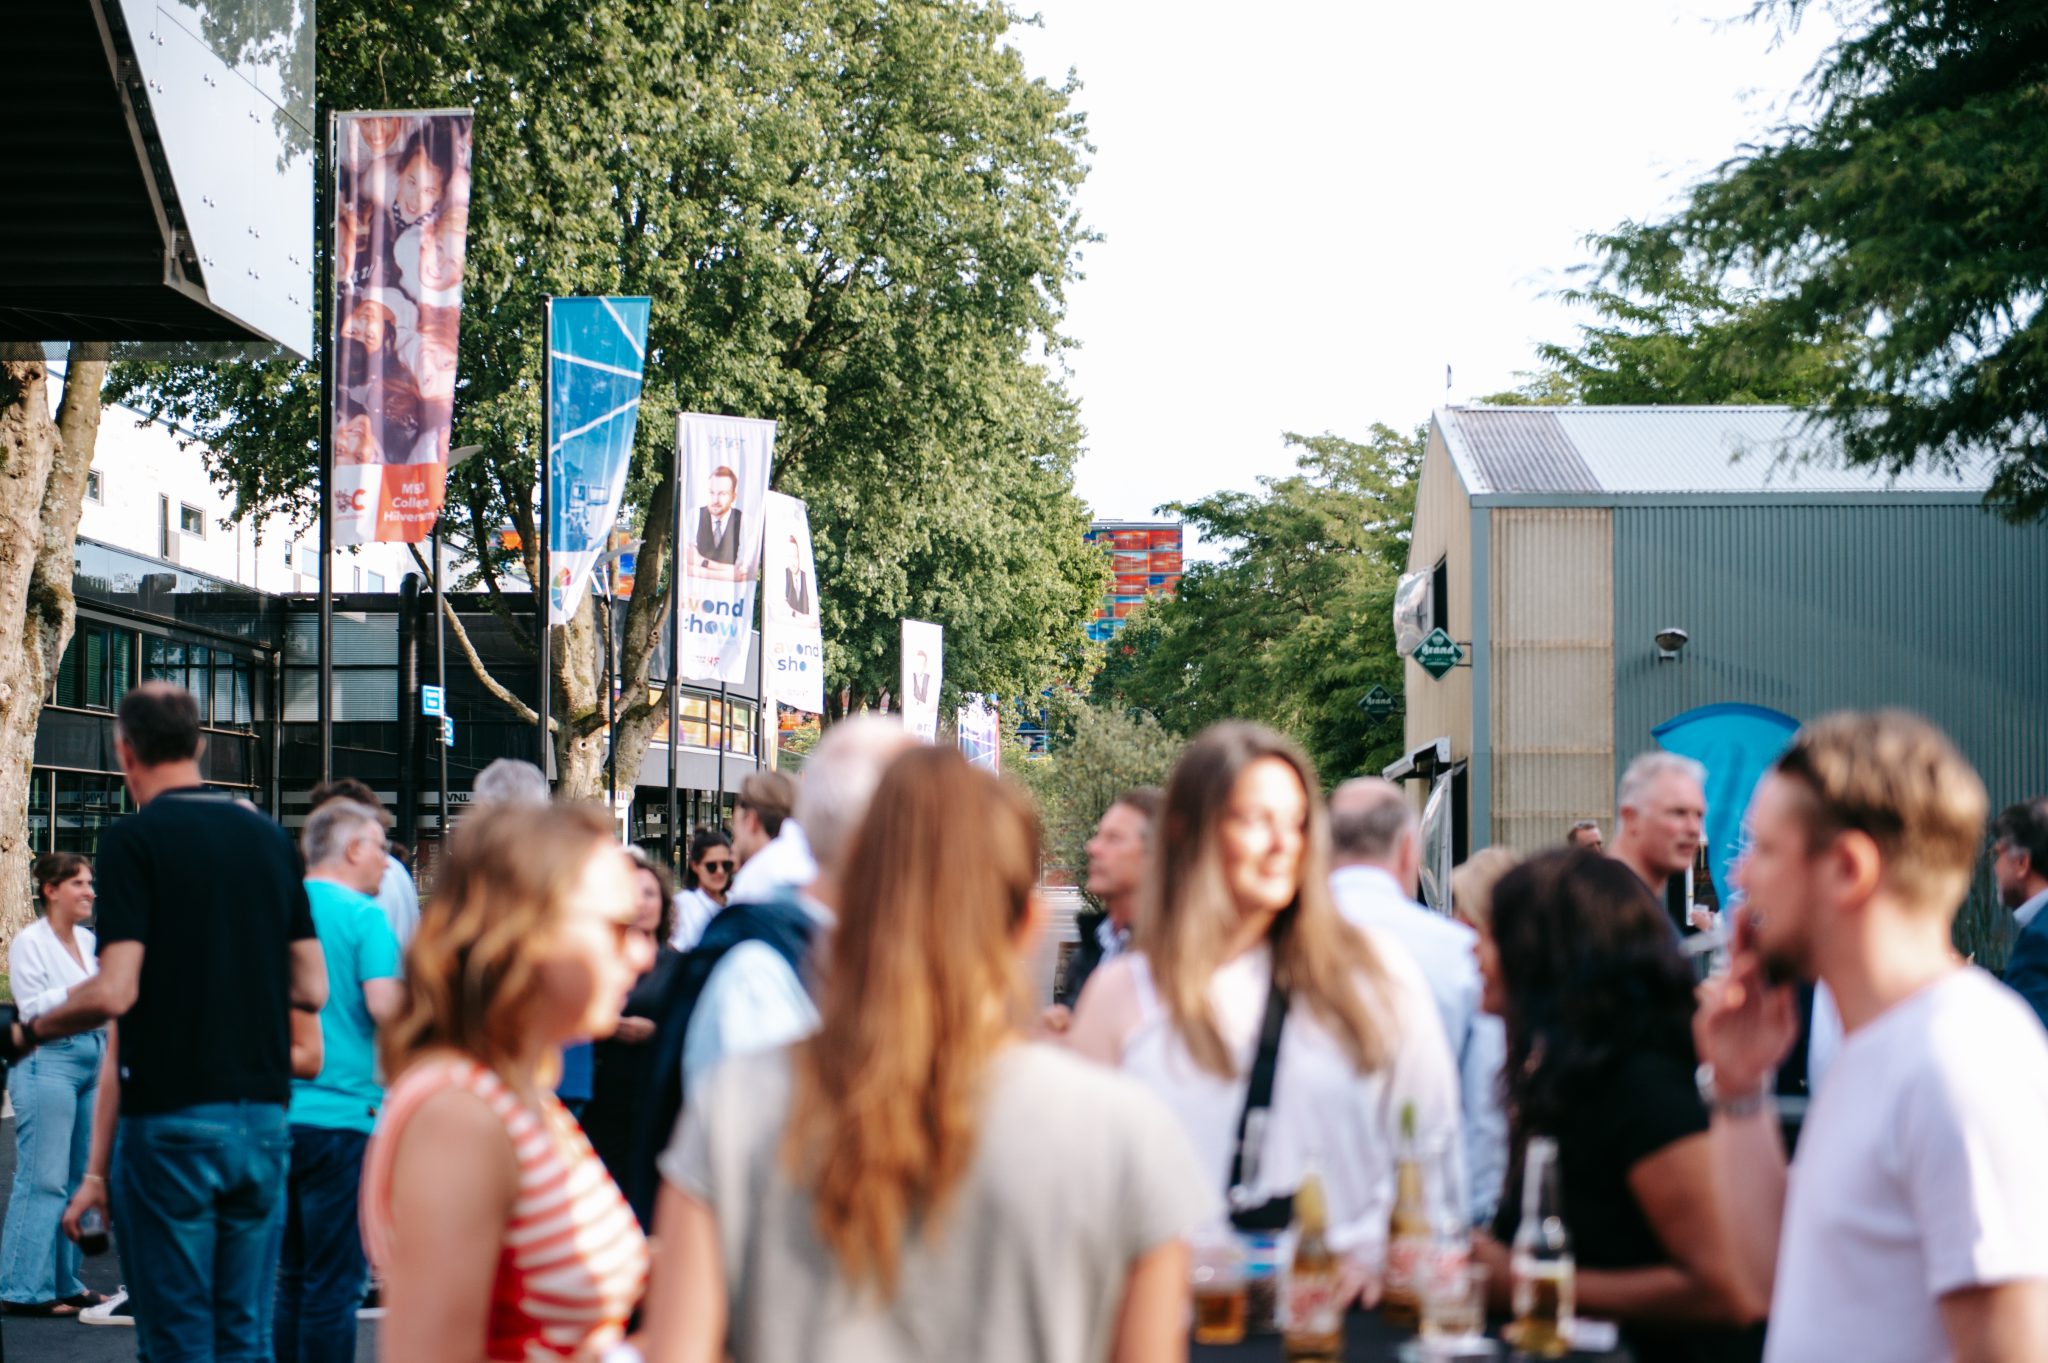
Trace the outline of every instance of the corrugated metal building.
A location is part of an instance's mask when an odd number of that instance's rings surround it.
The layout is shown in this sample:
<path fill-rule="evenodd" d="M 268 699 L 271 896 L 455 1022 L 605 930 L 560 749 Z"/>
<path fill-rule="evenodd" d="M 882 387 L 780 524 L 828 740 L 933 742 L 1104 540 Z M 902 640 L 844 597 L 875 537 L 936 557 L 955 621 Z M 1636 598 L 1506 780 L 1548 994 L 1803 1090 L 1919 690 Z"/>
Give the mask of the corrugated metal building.
<path fill-rule="evenodd" d="M 1985 468 L 1919 469 L 1895 477 L 1843 466 L 1828 432 L 1789 408 L 1472 408 L 1447 407 L 1434 413 L 1419 490 L 1409 570 L 1433 572 L 1432 617 L 1464 648 L 1467 662 L 1436 681 L 1411 659 L 1406 671 L 1407 761 L 1398 774 L 1438 774 L 1446 779 L 1457 853 L 1495 842 L 1530 849 L 1556 843 L 1575 818 L 1611 824 L 1616 775 L 1631 756 L 1655 745 L 1653 728 L 1705 706 L 1732 703 L 1765 707 L 1802 721 L 1834 709 L 1897 704 L 1928 714 L 1957 740 L 1985 778 L 1995 807 L 2048 787 L 2048 616 L 2036 599 L 2048 575 L 2048 526 L 2012 526 L 1984 507 Z M 1656 631 L 1683 628 L 1690 638 L 1675 660 L 1660 660 Z"/>

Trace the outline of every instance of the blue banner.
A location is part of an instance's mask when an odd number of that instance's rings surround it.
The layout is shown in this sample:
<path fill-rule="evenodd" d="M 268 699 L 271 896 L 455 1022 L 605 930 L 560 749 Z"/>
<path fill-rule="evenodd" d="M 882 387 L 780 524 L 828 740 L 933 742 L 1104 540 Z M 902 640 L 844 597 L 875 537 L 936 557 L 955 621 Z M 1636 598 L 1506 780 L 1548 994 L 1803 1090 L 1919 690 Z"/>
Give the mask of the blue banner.
<path fill-rule="evenodd" d="M 550 513 L 547 531 L 551 562 L 549 593 L 551 623 L 565 624 L 574 616 L 593 566 L 608 551 L 630 463 L 642 387 L 651 300 L 643 297 L 555 298 L 550 309 L 548 471 L 550 482 Z"/>

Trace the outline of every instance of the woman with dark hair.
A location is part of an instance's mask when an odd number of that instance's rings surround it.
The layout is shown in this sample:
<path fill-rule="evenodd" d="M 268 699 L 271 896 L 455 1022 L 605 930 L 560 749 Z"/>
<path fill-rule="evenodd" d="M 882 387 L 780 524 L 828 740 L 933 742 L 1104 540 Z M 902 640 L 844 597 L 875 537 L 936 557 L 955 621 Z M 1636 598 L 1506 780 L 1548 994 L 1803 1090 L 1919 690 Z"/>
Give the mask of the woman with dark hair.
<path fill-rule="evenodd" d="M 1735 1253 L 1716 1190 L 1720 1173 L 1708 1149 L 1708 1116 L 1697 1093 L 1692 1038 L 1694 981 L 1662 908 L 1627 866 L 1588 850 L 1565 849 L 1544 853 L 1508 872 L 1494 887 L 1489 937 L 1480 956 L 1489 1000 L 1501 1003 L 1508 1043 L 1507 1082 L 1513 1156 L 1493 1240 L 1481 1243 L 1499 1290 L 1508 1285 L 1508 1254 L 1521 1216 L 1522 1155 L 1533 1136 L 1550 1136 L 1558 1145 L 1563 1213 L 1577 1263 L 1577 1307 L 1588 1316 L 1618 1320 L 1637 1363 L 1685 1363 L 1758 1357 L 1763 1307 L 1730 1269 Z"/>
<path fill-rule="evenodd" d="M 921 1363 L 939 1359 L 995 1363 L 1159 1363 L 1185 1357 L 1189 1295 L 1186 1235 L 1215 1202 L 1167 1112 L 1133 1083 L 1028 1037 L 1023 964 L 1034 948 L 1041 852 L 1036 818 L 1024 798 L 950 749 L 918 746 L 894 760 L 881 780 L 849 856 L 825 966 L 819 1032 L 793 1047 L 728 1060 L 690 1097 L 673 1143 L 661 1160 L 657 1277 L 648 1295 L 646 1357 L 653 1363 Z"/>
<path fill-rule="evenodd" d="M 676 895 L 673 927 L 666 941 L 678 951 L 687 951 L 696 945 L 705 928 L 725 905 L 736 863 L 730 837 L 718 828 L 700 827 L 691 838 L 685 870 L 685 888 Z"/>
<path fill-rule="evenodd" d="M 78 1280 L 79 1250 L 60 1230 L 61 1215 L 85 1174 L 106 1032 L 98 1028 L 43 1045 L 15 1064 L 7 1080 L 16 1118 L 17 1165 L 0 1245 L 0 1311 L 15 1315 L 68 1316 L 104 1300 Z M 95 908 L 93 873 L 83 856 L 58 851 L 37 857 L 31 871 L 39 917 L 18 933 L 8 948 L 10 983 L 23 1023 L 62 1004 L 72 989 L 98 972 L 95 935 L 83 926 Z"/>
<path fill-rule="evenodd" d="M 632 1166 L 644 1114 L 653 1097 L 652 1069 L 658 1053 L 655 1019 L 682 954 L 667 944 L 674 918 L 672 883 L 664 867 L 637 846 L 625 849 L 633 864 L 638 910 L 635 926 L 657 944 L 655 959 L 630 990 L 613 1035 L 593 1043 L 593 1093 L 581 1116 L 582 1127 L 615 1181 L 626 1187 L 625 1172 Z"/>
<path fill-rule="evenodd" d="M 1385 1248 L 1403 1111 L 1412 1108 L 1419 1134 L 1458 1144 L 1459 1085 L 1432 997 L 1412 957 L 1344 920 L 1329 892 L 1330 838 L 1319 784 L 1308 758 L 1290 741 L 1260 726 L 1229 722 L 1206 731 L 1190 745 L 1173 772 L 1153 834 L 1153 866 L 1141 892 L 1134 949 L 1099 968 L 1083 990 L 1067 1040 L 1075 1049 L 1136 1077 L 1166 1101 L 1196 1148 L 1212 1188 L 1237 1192 L 1236 1217 L 1285 1220 L 1279 1205 L 1317 1164 L 1328 1201 L 1332 1246 L 1371 1265 Z M 1271 1091 L 1256 1150 L 1241 1147 L 1253 1071 L 1271 1072 Z"/>

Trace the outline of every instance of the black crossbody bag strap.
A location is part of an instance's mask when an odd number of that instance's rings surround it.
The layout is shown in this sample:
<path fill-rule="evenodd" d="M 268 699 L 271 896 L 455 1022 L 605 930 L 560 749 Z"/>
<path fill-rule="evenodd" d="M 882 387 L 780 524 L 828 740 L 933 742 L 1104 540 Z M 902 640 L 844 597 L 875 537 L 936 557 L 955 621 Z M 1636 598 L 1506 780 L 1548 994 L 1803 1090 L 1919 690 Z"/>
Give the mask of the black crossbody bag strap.
<path fill-rule="evenodd" d="M 1269 987 L 1260 1037 L 1243 1105 L 1239 1115 L 1226 1194 L 1232 1222 L 1241 1231 L 1275 1231 L 1284 1229 L 1292 1220 L 1292 1197 L 1280 1197 L 1252 1205 L 1245 1164 L 1248 1149 L 1263 1153 L 1266 1124 L 1270 1116 L 1281 1038 L 1289 1006 L 1288 992 L 1276 979 Z M 1256 1155 L 1250 1179 L 1257 1178 Z"/>

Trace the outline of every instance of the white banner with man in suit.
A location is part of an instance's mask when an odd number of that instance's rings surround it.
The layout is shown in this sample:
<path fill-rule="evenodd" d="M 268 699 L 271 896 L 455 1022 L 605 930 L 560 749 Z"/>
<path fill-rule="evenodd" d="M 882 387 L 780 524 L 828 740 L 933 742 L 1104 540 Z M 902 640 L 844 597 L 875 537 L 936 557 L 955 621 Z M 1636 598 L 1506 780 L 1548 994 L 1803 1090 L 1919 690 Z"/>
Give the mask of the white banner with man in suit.
<path fill-rule="evenodd" d="M 805 503 L 794 497 L 771 491 L 766 497 L 763 616 L 763 700 L 822 715 L 824 708 L 821 617 L 811 537 Z"/>
<path fill-rule="evenodd" d="M 685 680 L 744 683 L 764 535 L 763 526 L 776 424 L 769 420 L 687 413 L 679 415 L 677 446 L 684 483 L 683 541 L 679 557 L 683 569 L 678 675 Z"/>
<path fill-rule="evenodd" d="M 906 730 L 928 742 L 936 741 L 943 670 L 943 627 L 935 623 L 906 619 L 901 622 L 901 702 Z"/>

